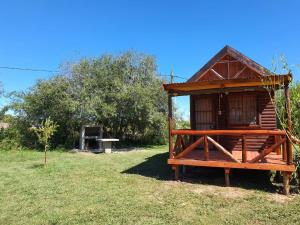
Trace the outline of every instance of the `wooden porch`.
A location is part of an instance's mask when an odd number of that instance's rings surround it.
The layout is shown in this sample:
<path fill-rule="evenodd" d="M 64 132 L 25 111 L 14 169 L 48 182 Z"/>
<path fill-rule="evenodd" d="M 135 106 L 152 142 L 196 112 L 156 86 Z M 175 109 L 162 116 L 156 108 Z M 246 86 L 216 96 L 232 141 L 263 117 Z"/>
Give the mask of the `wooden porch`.
<path fill-rule="evenodd" d="M 287 138 L 286 132 L 282 130 L 170 130 L 170 139 L 176 139 L 174 147 L 172 141 L 170 147 L 170 156 L 168 160 L 168 164 L 171 165 L 175 172 L 175 179 L 179 179 L 179 166 L 187 166 L 210 167 L 224 168 L 225 176 L 225 185 L 229 187 L 230 183 L 229 175 L 231 169 L 244 169 L 267 170 L 282 171 L 284 182 L 284 190 L 285 194 L 289 194 L 289 181 L 291 173 L 295 171 L 295 166 L 293 163 L 292 149 L 288 147 L 289 141 Z M 275 143 L 269 147 L 261 151 L 248 150 L 247 145 L 247 135 L 266 135 L 274 137 Z M 242 144 L 242 151 L 238 150 L 228 150 L 218 142 L 216 140 L 221 136 L 230 136 L 234 135 L 240 137 Z"/>
<path fill-rule="evenodd" d="M 285 131 L 279 130 L 171 130 L 171 134 L 172 138 L 176 136 L 175 146 L 171 146 L 170 156 L 168 163 L 173 166 L 180 165 L 231 168 L 248 169 L 273 170 L 291 172 L 295 170 L 292 160 L 292 153 L 290 148 L 287 148 L 287 140 Z M 273 145 L 261 151 L 249 151 L 247 148 L 247 135 L 258 135 L 273 136 L 276 141 Z M 214 139 L 220 136 L 230 136 L 236 135 L 242 140 L 242 151 L 236 150 L 231 151 L 227 149 Z"/>

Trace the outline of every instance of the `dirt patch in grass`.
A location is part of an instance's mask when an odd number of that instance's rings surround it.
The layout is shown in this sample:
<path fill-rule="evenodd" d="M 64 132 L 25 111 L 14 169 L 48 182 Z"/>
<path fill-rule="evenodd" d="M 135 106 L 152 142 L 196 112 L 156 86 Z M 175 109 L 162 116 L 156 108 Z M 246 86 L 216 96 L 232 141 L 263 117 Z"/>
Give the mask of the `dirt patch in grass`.
<path fill-rule="evenodd" d="M 268 200 L 278 203 L 287 203 L 291 201 L 295 198 L 296 195 L 288 195 L 288 196 L 281 194 L 273 193 L 269 193 L 271 194 L 267 194 L 266 196 Z"/>
<path fill-rule="evenodd" d="M 218 195 L 224 198 L 234 199 L 237 198 L 244 198 L 246 197 L 253 192 L 253 191 L 235 187 L 223 187 L 214 185 L 210 185 L 206 184 L 205 185 L 201 184 L 192 184 L 184 182 L 176 181 L 165 181 L 165 182 L 169 187 L 173 187 L 180 186 L 196 194 L 217 195 Z"/>
<path fill-rule="evenodd" d="M 216 195 L 220 196 L 224 198 L 232 199 L 243 198 L 247 197 L 251 192 L 252 191 L 245 190 L 240 188 L 232 187 L 222 187 L 210 185 L 199 185 L 199 187 L 194 187 L 190 189 L 193 192 L 197 194 L 203 194 Z"/>
<path fill-rule="evenodd" d="M 242 199 L 246 198 L 251 195 L 255 195 L 256 192 L 253 190 L 249 190 L 237 187 L 223 187 L 214 185 L 202 184 L 191 184 L 186 182 L 176 181 L 165 181 L 166 187 L 165 186 L 166 189 L 175 187 L 186 188 L 184 189 L 200 195 L 210 195 L 219 196 L 226 199 Z M 287 203 L 293 200 L 295 200 L 294 199 L 296 195 L 291 195 L 287 196 L 282 194 L 274 193 L 266 193 L 265 198 L 266 196 L 266 201 L 267 200 L 278 203 Z"/>

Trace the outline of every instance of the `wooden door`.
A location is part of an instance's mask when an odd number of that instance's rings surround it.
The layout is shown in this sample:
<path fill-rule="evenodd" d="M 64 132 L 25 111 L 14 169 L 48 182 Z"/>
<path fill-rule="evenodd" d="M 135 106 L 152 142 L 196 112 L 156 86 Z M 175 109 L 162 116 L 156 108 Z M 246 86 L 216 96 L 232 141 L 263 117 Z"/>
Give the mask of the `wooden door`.
<path fill-rule="evenodd" d="M 196 130 L 207 130 L 216 129 L 216 120 L 214 104 L 213 100 L 213 96 L 200 96 L 195 99 L 195 126 Z"/>

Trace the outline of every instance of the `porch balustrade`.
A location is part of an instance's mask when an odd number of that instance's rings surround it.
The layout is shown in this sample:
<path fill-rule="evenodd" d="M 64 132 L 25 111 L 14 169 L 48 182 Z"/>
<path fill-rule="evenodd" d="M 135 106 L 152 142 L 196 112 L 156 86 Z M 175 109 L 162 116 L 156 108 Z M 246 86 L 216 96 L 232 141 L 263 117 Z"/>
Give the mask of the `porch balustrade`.
<path fill-rule="evenodd" d="M 292 149 L 288 148 L 289 144 L 289 140 L 285 131 L 283 130 L 175 130 L 171 129 L 170 132 L 170 138 L 171 142 L 170 151 L 170 159 L 182 159 L 186 157 L 190 152 L 194 150 L 200 145 L 202 145 L 203 156 L 203 160 L 210 161 L 210 153 L 212 149 L 209 144 L 224 155 L 227 158 L 236 163 L 258 163 L 263 161 L 266 156 L 275 151 L 277 155 L 281 155 L 283 161 L 289 165 L 293 163 L 292 153 Z M 266 148 L 262 149 L 254 157 L 250 158 L 247 157 L 249 152 L 247 148 L 247 137 L 248 135 L 274 136 L 274 143 L 270 146 Z M 217 136 L 235 136 L 240 138 L 241 142 L 241 152 L 242 156 L 240 160 L 231 152 L 233 151 L 228 150 L 220 143 L 216 139 L 212 138 Z M 173 140 L 176 141 L 173 147 Z"/>

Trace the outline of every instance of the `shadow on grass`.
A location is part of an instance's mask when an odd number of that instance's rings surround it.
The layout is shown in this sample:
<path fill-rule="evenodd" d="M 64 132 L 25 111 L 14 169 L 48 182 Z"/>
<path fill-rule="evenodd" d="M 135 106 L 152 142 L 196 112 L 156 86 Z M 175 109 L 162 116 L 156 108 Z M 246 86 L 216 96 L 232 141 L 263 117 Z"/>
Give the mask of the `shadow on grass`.
<path fill-rule="evenodd" d="M 172 172 L 171 168 L 167 163 L 167 161 L 169 153 L 167 152 L 163 153 L 157 154 L 147 158 L 146 159 L 145 161 L 129 169 L 122 172 L 123 173 L 132 174 L 136 174 L 148 177 L 155 178 L 161 180 L 168 180 L 172 179 L 173 172 Z"/>
<path fill-rule="evenodd" d="M 251 170 L 245 170 L 233 169 L 230 177 L 231 187 L 241 187 L 247 189 L 251 189 L 260 190 L 268 192 L 278 192 L 279 187 L 271 182 L 271 174 L 269 171 Z M 148 177 L 155 178 L 159 180 L 174 180 L 174 173 L 171 168 L 167 163 L 168 156 L 168 152 L 165 153 L 162 153 L 149 157 L 143 162 L 129 169 L 122 172 L 123 173 L 132 174 L 136 174 Z M 192 183 L 206 184 L 220 186 L 224 186 L 224 169 L 220 168 L 198 167 L 186 167 L 186 172 L 183 176 L 182 172 L 181 175 L 180 180 L 185 182 Z"/>

